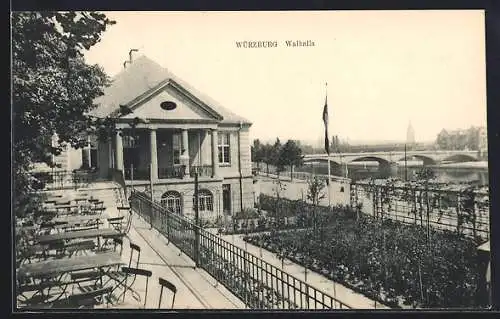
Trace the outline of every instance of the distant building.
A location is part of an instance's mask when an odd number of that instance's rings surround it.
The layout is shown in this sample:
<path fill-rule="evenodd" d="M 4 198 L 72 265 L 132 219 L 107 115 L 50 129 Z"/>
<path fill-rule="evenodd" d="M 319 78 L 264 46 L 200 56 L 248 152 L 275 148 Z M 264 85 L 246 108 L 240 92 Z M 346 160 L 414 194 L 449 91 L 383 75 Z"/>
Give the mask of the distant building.
<path fill-rule="evenodd" d="M 485 127 L 481 127 L 478 129 L 479 139 L 479 158 L 486 160 L 487 160 L 488 156 L 488 146 L 487 135 L 487 131 Z"/>

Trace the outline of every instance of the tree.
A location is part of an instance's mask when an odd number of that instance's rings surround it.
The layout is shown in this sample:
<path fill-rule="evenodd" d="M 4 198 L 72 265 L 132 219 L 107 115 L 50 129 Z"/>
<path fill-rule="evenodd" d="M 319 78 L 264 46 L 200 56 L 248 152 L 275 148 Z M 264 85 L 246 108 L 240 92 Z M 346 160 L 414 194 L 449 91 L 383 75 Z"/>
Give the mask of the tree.
<path fill-rule="evenodd" d="M 314 230 L 316 230 L 316 209 L 321 199 L 325 198 L 325 194 L 324 190 L 325 186 L 326 186 L 324 181 L 317 176 L 314 176 L 314 178 L 308 180 L 307 196 L 307 200 L 311 201 L 313 205 L 313 212 Z"/>
<path fill-rule="evenodd" d="M 273 185 L 274 185 L 272 189 L 277 199 L 276 201 L 276 205 L 275 209 L 276 215 L 275 217 L 277 226 L 280 227 L 284 224 L 283 217 L 281 209 L 282 203 L 281 195 L 283 191 L 286 191 L 286 184 L 284 184 L 279 178 L 273 181 Z"/>
<path fill-rule="evenodd" d="M 275 165 L 277 172 L 278 178 L 280 173 L 284 169 L 284 165 L 281 160 L 282 160 L 280 156 L 282 146 L 279 138 L 277 138 L 274 144 L 271 148 L 271 154 L 272 164 Z"/>
<path fill-rule="evenodd" d="M 266 165 L 266 170 L 268 176 L 269 174 L 269 165 L 273 163 L 272 150 L 272 146 L 268 144 L 266 144 L 261 146 L 262 158 L 263 161 Z"/>
<path fill-rule="evenodd" d="M 448 150 L 450 147 L 450 136 L 448 132 L 444 129 L 438 134 L 436 141 L 436 143 L 439 148 L 440 149 L 444 150 Z"/>
<path fill-rule="evenodd" d="M 467 131 L 467 140 L 466 145 L 469 150 L 479 150 L 479 129 L 474 127 L 472 127 L 468 130 Z"/>
<path fill-rule="evenodd" d="M 435 178 L 436 177 L 435 173 L 432 169 L 427 167 L 423 167 L 421 170 L 416 173 L 418 181 L 419 180 L 423 180 L 427 181 Z"/>
<path fill-rule="evenodd" d="M 259 139 L 255 139 L 251 148 L 252 154 L 251 152 L 252 158 L 252 162 L 256 162 L 257 164 L 257 168 L 260 169 L 260 162 L 262 162 L 264 158 L 263 149 L 263 145 L 261 144 Z"/>
<path fill-rule="evenodd" d="M 291 174 L 291 181 L 293 181 L 293 166 L 299 166 L 303 164 L 303 157 L 301 148 L 297 145 L 295 141 L 289 139 L 281 149 L 280 154 L 280 158 L 279 162 L 283 165 L 289 165 Z"/>
<path fill-rule="evenodd" d="M 103 14 L 95 12 L 16 12 L 12 14 L 12 85 L 13 123 L 15 130 L 13 135 L 14 171 L 14 211 L 22 215 L 28 208 L 35 181 L 30 173 L 33 161 L 42 161 L 52 166 L 51 155 L 57 155 L 67 143 L 77 148 L 86 145 L 86 135 L 95 131 L 100 122 L 85 115 L 94 108 L 93 99 L 103 94 L 103 89 L 110 81 L 99 65 L 89 65 L 84 62 L 83 52 L 99 42 L 102 33 L 115 22 L 110 20 Z M 54 133 L 57 133 L 59 146 L 53 147 L 50 142 Z"/>

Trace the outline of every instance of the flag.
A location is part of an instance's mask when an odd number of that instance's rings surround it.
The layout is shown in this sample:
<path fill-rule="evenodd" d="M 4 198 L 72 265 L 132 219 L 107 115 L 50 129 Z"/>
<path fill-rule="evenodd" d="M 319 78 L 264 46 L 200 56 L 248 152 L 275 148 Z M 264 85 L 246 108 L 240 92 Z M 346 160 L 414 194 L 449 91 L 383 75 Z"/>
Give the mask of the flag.
<path fill-rule="evenodd" d="M 328 112 L 327 97 L 325 97 L 325 103 L 323 113 L 323 120 L 325 128 L 325 149 L 328 155 L 329 155 L 330 151 L 328 133 Z"/>

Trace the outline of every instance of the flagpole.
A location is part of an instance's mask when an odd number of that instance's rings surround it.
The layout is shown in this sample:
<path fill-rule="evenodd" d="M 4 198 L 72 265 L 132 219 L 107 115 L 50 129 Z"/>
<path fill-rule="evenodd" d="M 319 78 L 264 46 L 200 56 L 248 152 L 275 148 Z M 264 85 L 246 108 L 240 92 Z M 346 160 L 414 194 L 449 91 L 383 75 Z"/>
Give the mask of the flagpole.
<path fill-rule="evenodd" d="M 331 205 L 331 189 L 330 185 L 331 179 L 331 171 L 330 154 L 329 149 L 330 145 L 327 145 L 327 150 L 326 148 L 327 154 L 328 174 L 328 180 L 327 184 L 328 190 L 328 206 L 330 209 Z M 327 81 L 325 84 L 326 95 L 325 96 L 325 105 L 327 105 L 327 95 L 328 91 L 327 86 Z M 329 119 L 327 119 L 326 126 L 326 130 L 328 133 Z"/>

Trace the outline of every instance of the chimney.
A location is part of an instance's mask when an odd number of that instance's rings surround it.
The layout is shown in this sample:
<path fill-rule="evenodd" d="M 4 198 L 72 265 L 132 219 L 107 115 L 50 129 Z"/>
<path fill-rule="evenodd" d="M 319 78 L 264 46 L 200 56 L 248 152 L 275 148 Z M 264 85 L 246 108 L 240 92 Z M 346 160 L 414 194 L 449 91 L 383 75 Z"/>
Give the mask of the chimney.
<path fill-rule="evenodd" d="M 129 63 L 131 64 L 133 61 L 132 54 L 133 52 L 137 52 L 140 50 L 136 49 L 131 49 L 129 52 Z"/>

